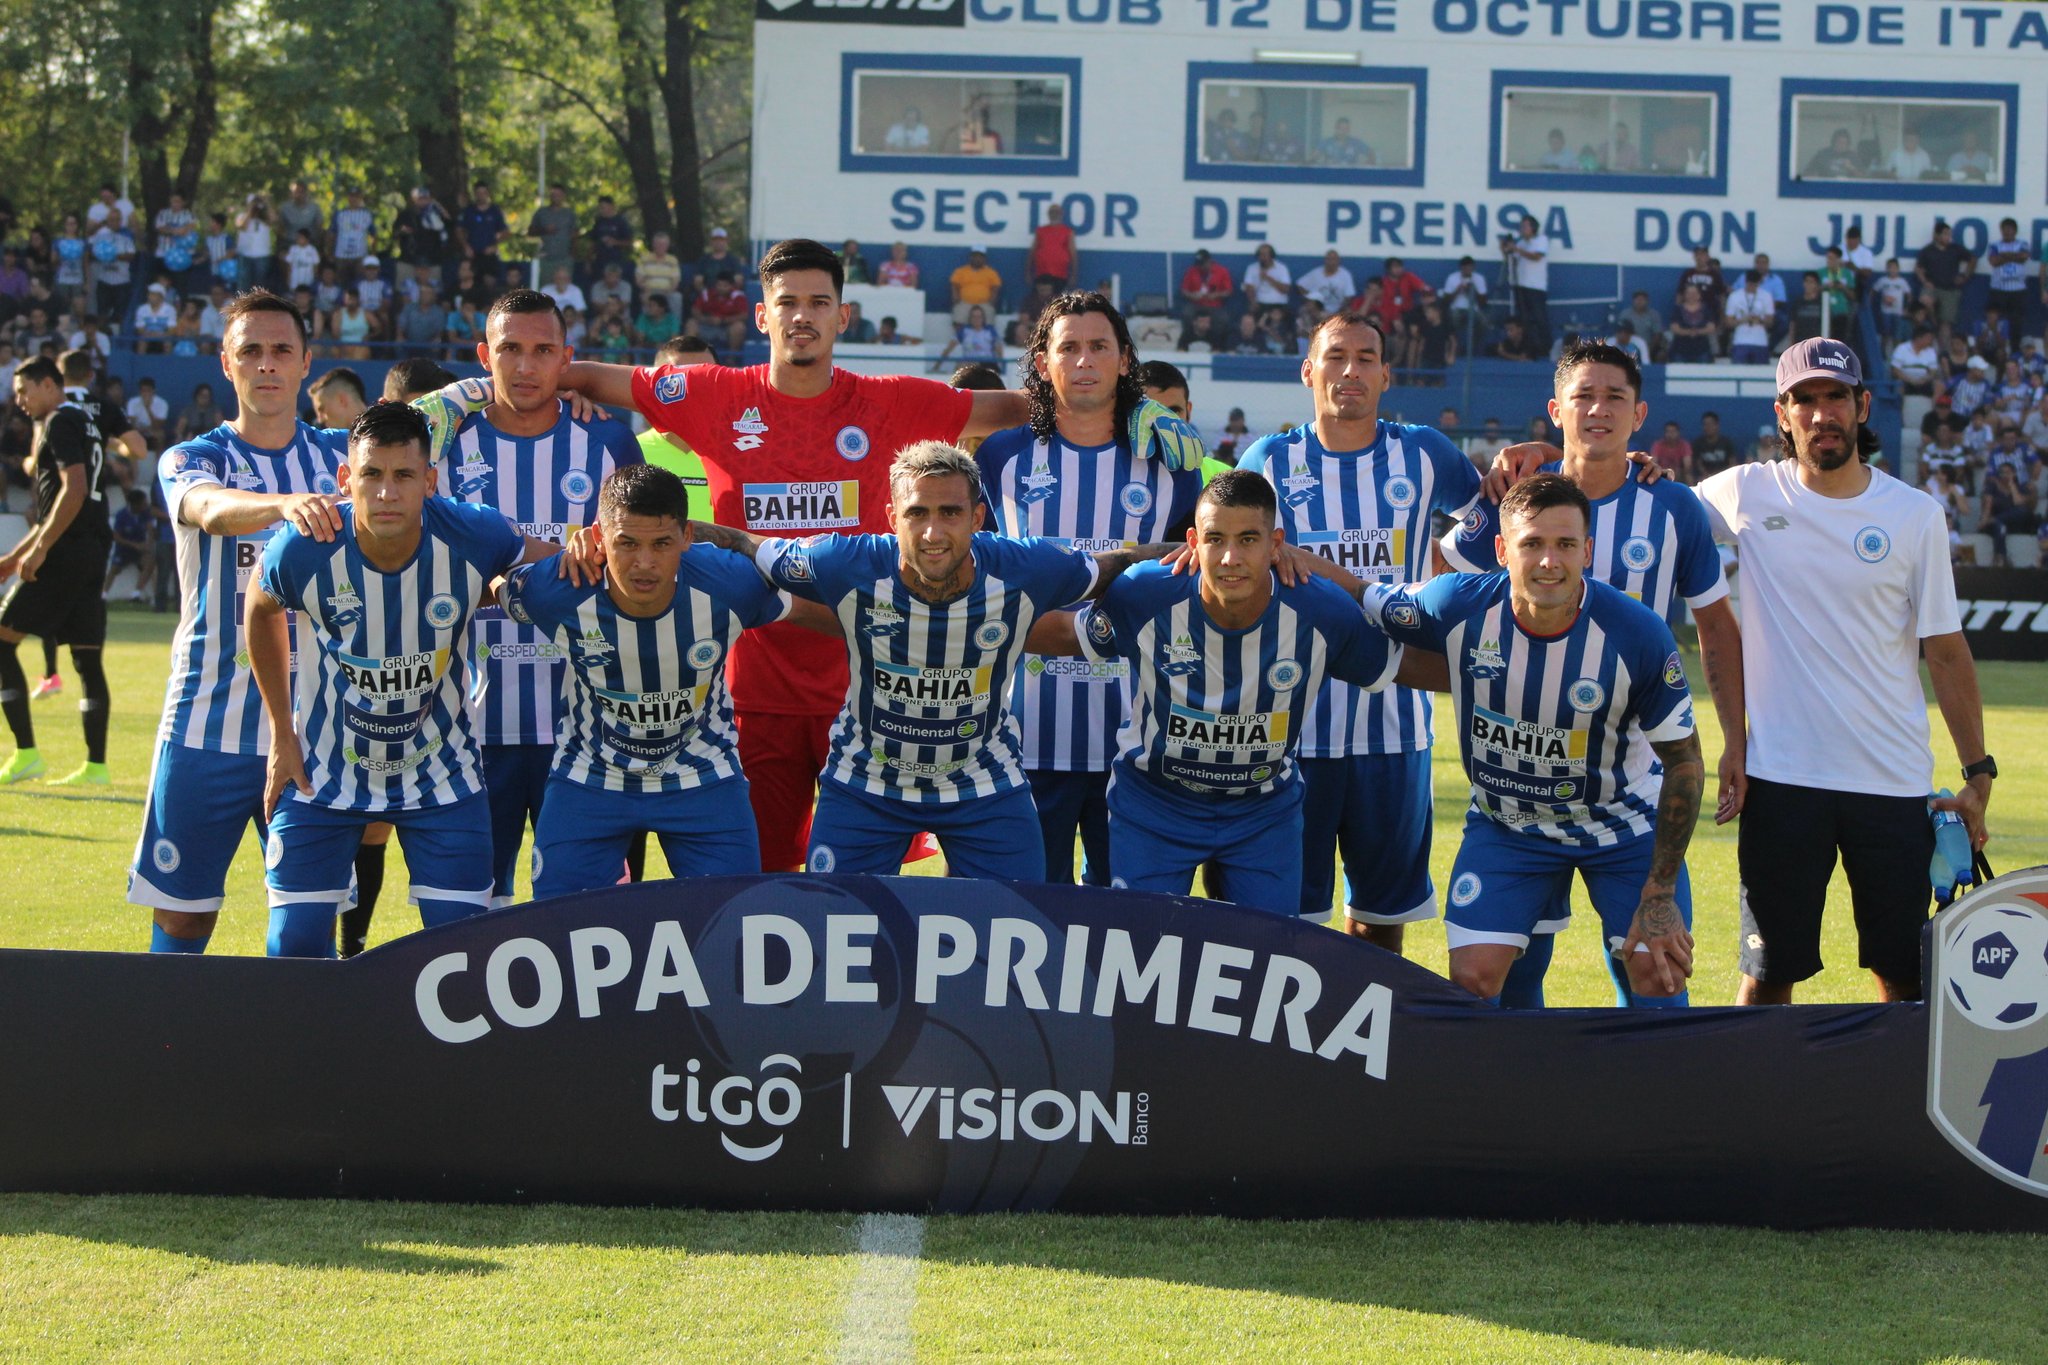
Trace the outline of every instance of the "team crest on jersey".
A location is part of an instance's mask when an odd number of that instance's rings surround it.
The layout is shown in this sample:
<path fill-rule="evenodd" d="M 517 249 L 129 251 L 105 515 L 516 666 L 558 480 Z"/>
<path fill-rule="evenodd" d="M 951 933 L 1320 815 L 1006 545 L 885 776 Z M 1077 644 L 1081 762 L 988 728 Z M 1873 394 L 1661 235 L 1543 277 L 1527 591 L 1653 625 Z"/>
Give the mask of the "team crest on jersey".
<path fill-rule="evenodd" d="M 1404 476 L 1396 476 L 1387 480 L 1383 487 L 1383 496 L 1390 507 L 1396 510 L 1407 510 L 1414 506 L 1417 496 L 1417 489 L 1414 481 Z"/>
<path fill-rule="evenodd" d="M 1881 528 L 1874 525 L 1866 525 L 1855 534 L 1854 549 L 1858 559 L 1870 564 L 1876 564 L 1887 558 L 1891 547 L 1889 535 Z"/>
<path fill-rule="evenodd" d="M 977 646 L 985 650 L 994 650 L 1003 645 L 1010 637 L 1010 627 L 1002 621 L 990 621 L 982 624 L 975 632 L 973 637 Z"/>
<path fill-rule="evenodd" d="M 274 870 L 282 862 L 285 850 L 281 835 L 274 832 L 269 835 L 265 845 L 264 861 L 266 868 Z"/>
<path fill-rule="evenodd" d="M 428 600 L 423 610 L 423 616 L 429 625 L 437 629 L 446 629 L 452 626 L 460 616 L 461 610 L 460 602 L 451 594 L 438 594 Z"/>
<path fill-rule="evenodd" d="M 732 443 L 735 449 L 741 451 L 755 450 L 765 444 L 763 437 L 768 430 L 758 407 L 748 407 L 740 418 L 732 422 L 732 428 L 740 437 Z"/>
<path fill-rule="evenodd" d="M 1505 670 L 1505 661 L 1497 640 L 1485 640 L 1468 652 L 1467 672 L 1474 678 L 1489 679 L 1496 677 Z"/>
<path fill-rule="evenodd" d="M 1589 714 L 1598 710 L 1606 700 L 1606 689 L 1595 679 L 1589 677 L 1576 680 L 1567 690 L 1566 696 L 1569 704 L 1576 711 Z"/>
<path fill-rule="evenodd" d="M 1457 877 L 1451 888 L 1451 901 L 1453 905 L 1460 907 L 1468 906 L 1476 900 L 1483 889 L 1481 879 L 1476 873 L 1466 872 Z"/>
<path fill-rule="evenodd" d="M 716 640 L 702 640 L 693 645 L 686 654 L 686 658 L 691 667 L 700 670 L 711 668 L 722 655 L 722 646 Z"/>
<path fill-rule="evenodd" d="M 863 628 L 864 633 L 872 637 L 890 633 L 901 628 L 904 623 L 903 618 L 894 606 L 886 602 L 879 602 L 863 611 L 867 619 Z"/>
<path fill-rule="evenodd" d="M 577 662 L 588 665 L 600 665 L 606 662 L 614 652 L 614 647 L 599 629 L 593 627 L 571 641 L 571 651 Z"/>
<path fill-rule="evenodd" d="M 1190 636 L 1181 635 L 1163 646 L 1164 659 L 1159 666 L 1159 671 L 1166 676 L 1183 676 L 1199 670 L 1201 666 L 1201 654 L 1193 646 Z"/>
<path fill-rule="evenodd" d="M 1319 482 L 1313 474 L 1303 471 L 1288 476 L 1280 482 L 1285 494 L 1284 501 L 1289 507 L 1300 507 L 1313 500 Z"/>
<path fill-rule="evenodd" d="M 170 873 L 175 871 L 181 863 L 181 855 L 176 845 L 167 838 L 158 838 L 152 846 L 151 855 L 153 866 L 161 873 Z"/>
<path fill-rule="evenodd" d="M 563 473 L 558 483 L 559 490 L 564 498 L 572 502 L 585 502 L 595 493 L 595 482 L 588 472 L 576 468 Z"/>
<path fill-rule="evenodd" d="M 336 480 L 331 474 L 321 473 L 315 477 L 313 484 L 315 492 L 325 495 L 332 495 L 338 492 L 338 486 Z"/>
<path fill-rule="evenodd" d="M 1119 504 L 1126 513 L 1133 516 L 1143 515 L 1153 507 L 1154 497 L 1151 488 L 1142 483 L 1134 482 L 1125 485 L 1119 492 Z"/>
<path fill-rule="evenodd" d="M 1685 690 L 1687 683 L 1681 658 L 1677 652 L 1673 652 L 1667 658 L 1663 672 L 1663 678 L 1667 685 L 1675 689 Z"/>
<path fill-rule="evenodd" d="M 455 471 L 455 495 L 458 500 L 463 500 L 483 491 L 487 486 L 494 471 L 494 466 L 482 458 L 481 452 L 472 452 Z"/>
<path fill-rule="evenodd" d="M 361 618 L 363 605 L 352 584 L 344 580 L 338 584 L 336 592 L 325 599 L 329 625 L 336 629 L 345 629 L 357 623 Z"/>
<path fill-rule="evenodd" d="M 1286 691 L 1295 688 L 1301 681 L 1304 675 L 1304 670 L 1298 662 L 1292 659 L 1279 659 L 1270 665 L 1266 674 L 1266 681 L 1271 688 L 1277 691 Z"/>
<path fill-rule="evenodd" d="M 829 874 L 836 869 L 836 856 L 831 846 L 819 845 L 811 851 L 808 870 L 814 873 Z"/>
<path fill-rule="evenodd" d="M 685 372 L 675 371 L 661 376 L 656 382 L 654 391 L 656 399 L 665 404 L 673 404 L 685 398 L 687 391 L 687 381 Z"/>
<path fill-rule="evenodd" d="M 1114 625 L 1106 613 L 1099 610 L 1089 612 L 1087 631 L 1090 641 L 1099 647 L 1106 649 L 1114 647 L 1116 637 Z"/>
<path fill-rule="evenodd" d="M 871 441 L 865 430 L 854 424 L 839 429 L 834 438 L 834 448 L 842 458 L 850 462 L 860 462 L 868 456 L 872 448 Z"/>
<path fill-rule="evenodd" d="M 1030 505 L 1049 499 L 1055 492 L 1057 480 L 1047 464 L 1039 463 L 1024 475 L 1021 481 L 1022 490 L 1018 498 L 1019 504 Z"/>
<path fill-rule="evenodd" d="M 1620 548 L 1620 561 L 1625 568 L 1633 572 L 1641 572 L 1648 569 L 1655 561 L 1655 548 L 1646 537 L 1631 537 L 1623 542 Z"/>

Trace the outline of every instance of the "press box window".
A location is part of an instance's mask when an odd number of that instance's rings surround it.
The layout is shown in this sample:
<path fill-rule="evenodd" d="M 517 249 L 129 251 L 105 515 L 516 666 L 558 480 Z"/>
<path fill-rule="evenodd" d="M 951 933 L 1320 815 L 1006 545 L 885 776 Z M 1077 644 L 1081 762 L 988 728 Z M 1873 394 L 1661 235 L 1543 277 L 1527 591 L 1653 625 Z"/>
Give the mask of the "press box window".
<path fill-rule="evenodd" d="M 864 69 L 853 74 L 853 153 L 857 156 L 947 158 L 1068 159 L 1070 80 L 1064 75 L 1015 75 L 996 73 L 952 75 Z"/>
<path fill-rule="evenodd" d="M 1718 96 L 1711 94 L 1509 86 L 1502 90 L 1498 172 L 1514 174 L 1568 174 L 1578 176 L 1715 176 L 1720 155 L 1714 134 L 1719 122 Z"/>
<path fill-rule="evenodd" d="M 1199 82 L 1200 141 L 1196 161 L 1202 167 L 1301 167 L 1340 170 L 1412 170 L 1416 162 L 1413 85 L 1203 80 Z"/>
<path fill-rule="evenodd" d="M 1999 100 L 1903 99 L 1868 96 L 1793 96 L 1793 178 L 1799 181 L 1849 181 L 1932 182 L 1981 186 L 2005 184 L 2011 173 L 2005 162 L 2007 105 Z"/>

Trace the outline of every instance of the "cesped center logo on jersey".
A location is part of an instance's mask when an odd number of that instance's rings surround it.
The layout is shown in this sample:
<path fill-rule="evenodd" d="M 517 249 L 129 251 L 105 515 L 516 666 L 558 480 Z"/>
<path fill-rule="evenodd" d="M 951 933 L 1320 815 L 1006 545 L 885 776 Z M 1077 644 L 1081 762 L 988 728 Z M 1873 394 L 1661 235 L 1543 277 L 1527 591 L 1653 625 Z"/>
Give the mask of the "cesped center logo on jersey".
<path fill-rule="evenodd" d="M 1951 1143 L 1992 1176 L 2036 1195 L 2048 1196 L 2048 868 L 2035 868 L 2001 877 L 1958 901 L 1934 921 L 1928 1105 L 1929 1116 Z"/>
<path fill-rule="evenodd" d="M 845 1070 L 846 1037 L 907 1002 L 884 999 L 871 965 L 888 957 L 903 962 L 902 992 L 924 1017 L 922 1028 L 946 1035 L 1037 1027 L 1019 1015 L 1123 1018 L 1133 1027 L 1184 1030 L 1190 1045 L 1220 1035 L 1305 1055 L 1386 1080 L 1395 1001 L 1389 986 L 1325 978 L 1318 966 L 1291 955 L 1179 934 L 1140 937 L 1127 930 L 998 915 L 979 922 L 936 912 L 916 916 L 913 943 L 878 944 L 882 921 L 875 915 L 828 913 L 805 922 L 782 914 L 750 913 L 724 925 L 717 950 L 693 942 L 678 919 L 577 927 L 556 944 L 526 936 L 505 937 L 482 952 L 450 951 L 427 961 L 414 981 L 413 1001 L 421 1028 L 438 1044 L 461 1047 L 498 1033 L 501 1047 L 526 1039 L 560 1057 L 569 1039 L 540 1034 L 587 1030 L 590 1048 L 608 1049 L 607 1020 L 629 1025 L 658 1010 L 682 1014 L 670 1036 L 688 1036 L 690 1012 L 709 1011 L 732 1052 L 723 1059 L 695 1046 L 632 1068 L 630 1103 L 655 1123 L 706 1131 L 733 1160 L 757 1164 L 795 1147 L 794 1157 L 879 1132 L 899 1140 L 1150 1145 L 1159 1098 L 1151 1089 L 1063 1084 L 1048 1075 L 947 1077 L 925 1064 L 903 1073 Z M 748 1013 L 756 1008 L 780 1044 L 750 1053 L 744 1040 Z"/>

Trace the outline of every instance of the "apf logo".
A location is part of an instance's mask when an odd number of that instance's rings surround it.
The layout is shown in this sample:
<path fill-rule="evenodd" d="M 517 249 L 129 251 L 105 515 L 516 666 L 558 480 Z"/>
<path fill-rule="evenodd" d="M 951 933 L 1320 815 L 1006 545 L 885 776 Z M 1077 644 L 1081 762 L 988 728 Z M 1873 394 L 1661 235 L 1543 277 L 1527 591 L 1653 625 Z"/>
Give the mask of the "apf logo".
<path fill-rule="evenodd" d="M 728 1153 L 745 1162 L 764 1161 L 781 1150 L 785 1135 L 778 1133 L 766 1142 L 741 1143 L 733 1134 L 760 1124 L 772 1129 L 787 1128 L 801 1111 L 802 1091 L 790 1075 L 766 1075 L 771 1069 L 801 1073 L 801 1062 L 786 1053 L 766 1057 L 757 1065 L 757 1078 L 730 1074 L 703 1091 L 702 1062 L 691 1057 L 680 1076 L 663 1065 L 655 1066 L 650 1083 L 650 1112 L 658 1121 L 720 1125 L 719 1141 Z M 680 1081 L 684 1085 L 682 1108 L 670 1104 L 670 1093 Z"/>
<path fill-rule="evenodd" d="M 1100 1137 L 1118 1146 L 1149 1145 L 1150 1109 L 1148 1092 L 1067 1092 L 1046 1088 L 1020 1095 L 1015 1088 L 971 1087 L 957 1091 L 951 1086 L 885 1084 L 880 1088 L 905 1137 L 915 1136 L 928 1114 L 936 1113 L 931 1129 L 939 1141 L 1013 1141 L 1019 1136 L 1042 1142 L 1072 1140 L 1087 1145 Z"/>

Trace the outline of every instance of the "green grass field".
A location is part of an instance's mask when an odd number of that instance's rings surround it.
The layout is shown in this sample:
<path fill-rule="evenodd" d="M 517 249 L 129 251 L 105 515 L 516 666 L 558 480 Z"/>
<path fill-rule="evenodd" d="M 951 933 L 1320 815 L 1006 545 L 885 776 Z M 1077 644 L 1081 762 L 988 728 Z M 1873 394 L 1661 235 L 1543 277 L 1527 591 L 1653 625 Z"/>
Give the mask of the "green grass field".
<path fill-rule="evenodd" d="M 990 1216 L 917 1220 L 918 1255 L 893 1255 L 855 1215 L 734 1214 L 559 1207 L 493 1208 L 225 1199 L 0 1195 L 0 1361 L 241 1360 L 1091 1359 L 1145 1355 L 1188 1359 L 1510 1361 L 2048 1361 L 2047 1238 L 1874 1233 L 1778 1234 L 1719 1229 Z M 0 947 L 136 950 L 147 944 L 147 914 L 123 903 L 164 679 L 170 618 L 117 609 L 110 639 L 115 787 L 101 795 L 64 794 L 36 784 L 0 791 Z M 2038 666 L 1982 665 L 1990 746 L 2005 762 L 1992 807 L 1992 861 L 2000 870 L 2048 861 L 2048 696 Z M 1734 833 L 1702 825 L 1691 855 L 1699 951 L 1694 1003 L 1728 1004 L 1735 988 Z M 1612 1000 L 1589 912 L 1560 942 L 1549 985 L 1553 1004 L 1604 1005 Z M 254 843 L 237 863 L 214 952 L 260 953 L 266 917 Z M 1808 1002 L 1868 1000 L 1838 876 L 1826 945 L 1830 968 L 1801 992 Z M 1466 795 L 1451 745 L 1437 749 L 1436 881 L 1445 885 Z M 72 692 L 35 706 L 42 749 L 58 774 L 83 757 Z M 373 942 L 412 927 L 394 865 Z M 1440 972 L 1446 959 L 1440 924 L 1410 930 L 1410 957 Z M 1317 1134 L 1333 1179 L 1346 1178 L 1339 1135 Z M 1699 708 L 1710 765 L 1720 742 L 1704 695 Z M 1937 716 L 1939 771 L 1952 768 Z"/>

